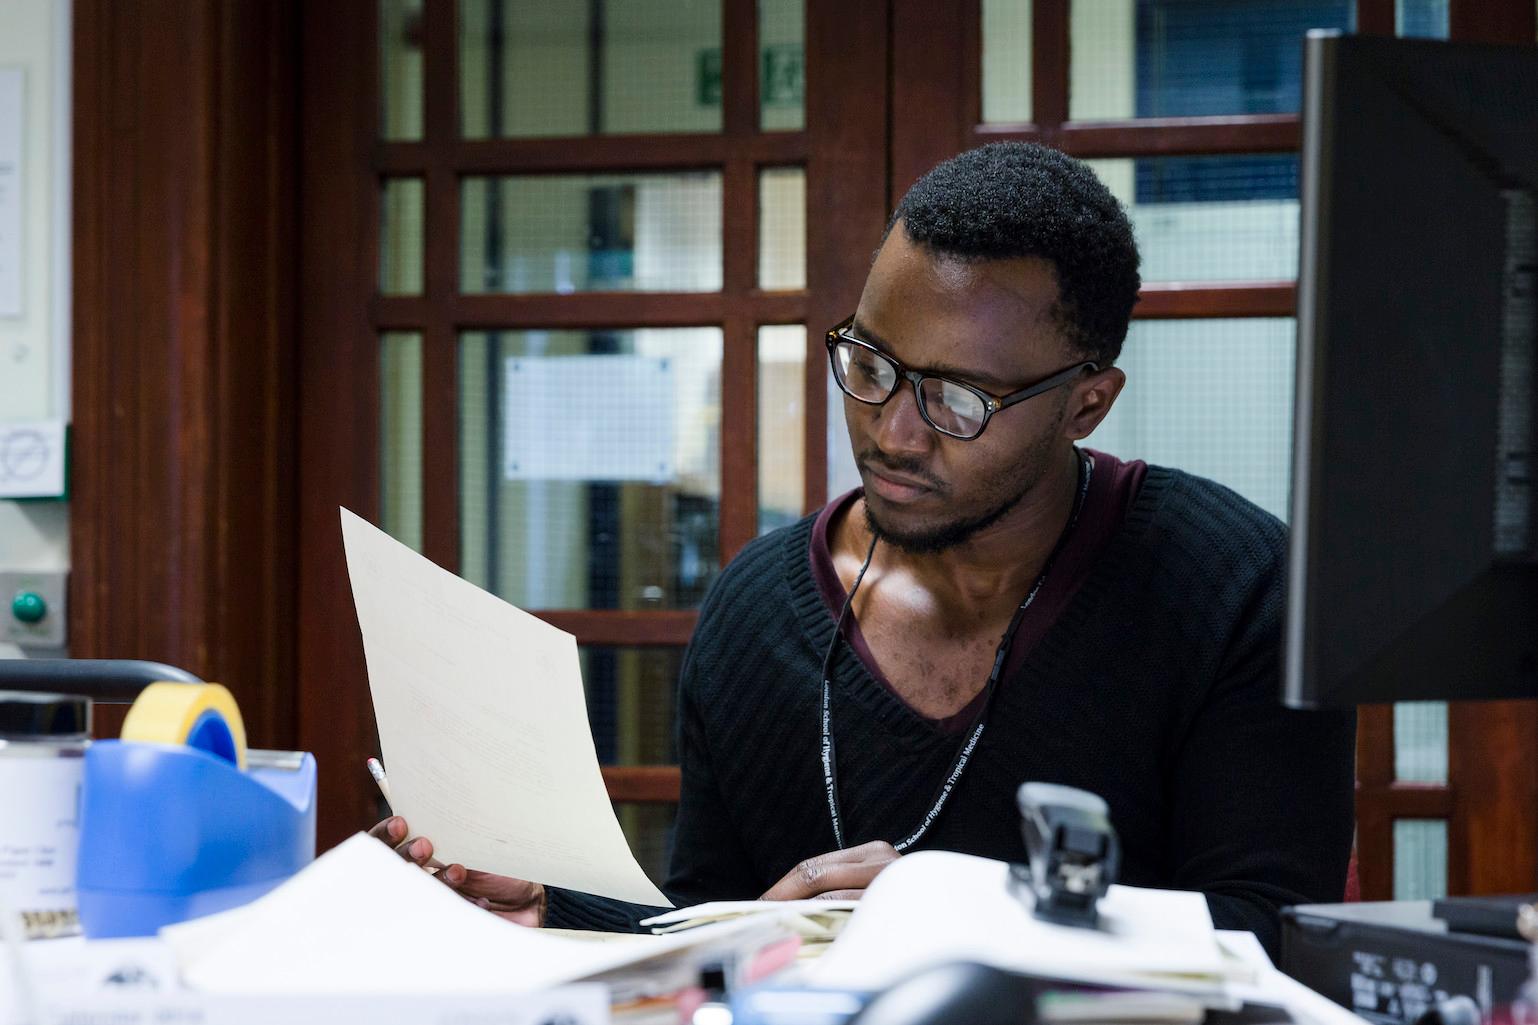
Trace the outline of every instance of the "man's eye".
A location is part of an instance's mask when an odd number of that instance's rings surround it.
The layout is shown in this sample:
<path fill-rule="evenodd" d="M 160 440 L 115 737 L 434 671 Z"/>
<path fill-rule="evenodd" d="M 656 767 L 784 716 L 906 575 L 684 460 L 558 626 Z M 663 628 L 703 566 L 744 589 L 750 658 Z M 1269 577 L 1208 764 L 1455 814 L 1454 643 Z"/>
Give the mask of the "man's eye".
<path fill-rule="evenodd" d="M 866 379 L 874 381 L 880 376 L 881 369 L 880 365 L 874 358 L 867 355 L 856 356 L 852 363 L 852 371 Z"/>

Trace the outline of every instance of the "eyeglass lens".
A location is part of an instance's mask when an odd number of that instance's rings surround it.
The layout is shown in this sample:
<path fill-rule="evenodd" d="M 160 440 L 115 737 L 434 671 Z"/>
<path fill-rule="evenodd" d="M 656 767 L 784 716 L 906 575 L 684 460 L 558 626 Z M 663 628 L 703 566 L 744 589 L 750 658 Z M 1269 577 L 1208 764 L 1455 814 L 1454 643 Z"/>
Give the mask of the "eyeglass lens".
<path fill-rule="evenodd" d="M 834 346 L 834 367 L 840 386 L 854 398 L 873 404 L 883 403 L 894 393 L 899 381 L 896 365 L 878 353 L 849 341 L 841 341 Z M 924 415 L 937 430 L 963 438 L 975 436 L 981 429 L 987 412 L 982 398 L 961 385 L 930 376 L 922 381 L 919 391 Z"/>

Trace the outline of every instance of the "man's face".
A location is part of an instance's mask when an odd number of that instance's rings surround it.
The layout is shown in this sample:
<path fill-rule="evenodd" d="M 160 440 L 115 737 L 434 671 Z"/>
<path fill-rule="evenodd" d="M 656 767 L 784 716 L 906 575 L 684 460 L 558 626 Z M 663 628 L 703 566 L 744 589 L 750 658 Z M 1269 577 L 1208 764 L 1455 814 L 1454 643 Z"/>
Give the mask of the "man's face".
<path fill-rule="evenodd" d="M 872 529 L 886 541 L 913 553 L 937 552 L 961 543 L 1004 517 L 1036 486 L 1081 427 L 1079 383 L 1033 397 L 994 414 L 981 436 L 965 442 L 933 430 L 920 415 L 911 385 L 906 380 L 883 406 L 871 406 L 845 396 L 845 415 Z M 1060 294 L 1051 264 L 1039 259 L 964 261 L 931 252 L 909 240 L 900 223 L 883 243 L 862 294 L 851 332 L 913 369 L 944 375 L 1001 396 L 1045 378 L 1084 358 L 1070 350 L 1051 314 Z"/>

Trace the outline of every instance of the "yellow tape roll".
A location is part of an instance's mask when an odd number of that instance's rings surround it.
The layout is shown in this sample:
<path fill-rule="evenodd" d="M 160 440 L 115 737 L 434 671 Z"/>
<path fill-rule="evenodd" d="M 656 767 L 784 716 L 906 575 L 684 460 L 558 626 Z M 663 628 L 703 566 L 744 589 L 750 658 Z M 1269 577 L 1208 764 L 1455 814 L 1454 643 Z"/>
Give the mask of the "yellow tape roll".
<path fill-rule="evenodd" d="M 123 725 L 121 740 L 128 741 L 191 746 L 225 758 L 244 770 L 246 763 L 246 737 L 242 718 L 234 698 L 226 688 L 216 683 L 197 684 L 157 682 L 144 689 L 132 705 Z"/>

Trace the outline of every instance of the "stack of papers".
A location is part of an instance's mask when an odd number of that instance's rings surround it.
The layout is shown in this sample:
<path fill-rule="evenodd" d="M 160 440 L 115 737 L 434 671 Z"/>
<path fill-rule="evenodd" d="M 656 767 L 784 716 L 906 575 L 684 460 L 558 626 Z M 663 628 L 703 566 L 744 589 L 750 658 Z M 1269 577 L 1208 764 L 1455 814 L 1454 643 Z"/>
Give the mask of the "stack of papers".
<path fill-rule="evenodd" d="M 1215 992 L 1221 989 L 1228 970 L 1202 894 L 1113 886 L 1100 903 L 1100 928 L 1092 930 L 1049 923 L 1034 917 L 1029 890 L 1011 885 L 1007 863 L 948 852 L 926 851 L 905 856 L 883 870 L 867 891 L 839 940 L 808 972 L 813 984 L 856 989 L 879 990 L 925 967 L 947 961 L 976 961 L 1016 972 L 1114 985 L 1149 986 L 1193 992 Z"/>
<path fill-rule="evenodd" d="M 717 923 L 681 934 L 629 943 L 590 943 L 512 924 L 476 907 L 375 840 L 359 833 L 325 854 L 287 882 L 246 906 L 162 929 L 161 937 L 173 949 L 184 985 L 205 993 L 357 994 L 523 993 L 639 969 L 655 975 L 676 964 L 693 964 L 696 956 L 765 943 L 763 924 L 750 920 Z"/>
<path fill-rule="evenodd" d="M 639 922 L 657 934 L 665 934 L 689 929 L 716 922 L 734 920 L 750 916 L 767 915 L 775 917 L 803 936 L 830 939 L 840 931 L 858 904 L 855 900 L 807 899 L 791 901 L 748 900 L 738 901 L 716 901 L 671 911 Z"/>
<path fill-rule="evenodd" d="M 810 961 L 822 956 L 841 933 L 859 902 L 850 900 L 809 899 L 792 901 L 717 901 L 672 911 L 640 922 L 660 936 L 675 933 L 714 923 L 750 919 L 767 920 L 795 934 L 801 940 L 795 956 L 799 961 Z"/>

